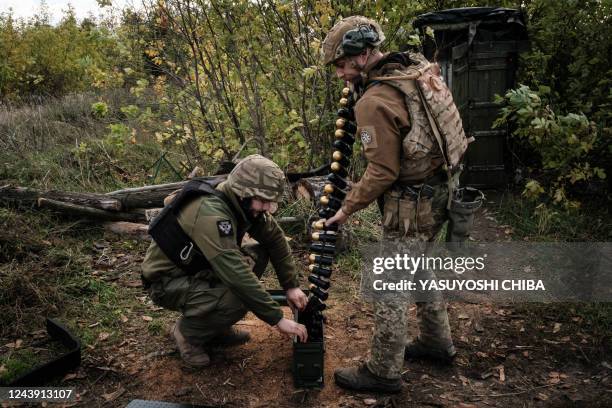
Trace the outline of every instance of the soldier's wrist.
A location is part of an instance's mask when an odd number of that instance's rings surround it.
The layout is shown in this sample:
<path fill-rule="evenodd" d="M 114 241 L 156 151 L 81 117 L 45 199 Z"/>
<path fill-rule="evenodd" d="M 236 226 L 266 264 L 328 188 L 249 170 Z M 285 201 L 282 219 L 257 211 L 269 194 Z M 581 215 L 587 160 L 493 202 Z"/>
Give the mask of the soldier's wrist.
<path fill-rule="evenodd" d="M 345 214 L 344 215 L 348 216 L 352 215 L 354 211 L 352 211 L 345 205 L 341 207 L 341 211 Z"/>
<path fill-rule="evenodd" d="M 278 315 L 266 320 L 266 324 L 267 323 L 271 326 L 276 326 L 284 317 L 282 312 L 279 307 L 278 312 L 279 312 Z"/>
<path fill-rule="evenodd" d="M 285 291 L 287 291 L 291 289 L 298 288 L 299 286 L 297 280 L 294 280 L 284 283 L 281 285 Z"/>

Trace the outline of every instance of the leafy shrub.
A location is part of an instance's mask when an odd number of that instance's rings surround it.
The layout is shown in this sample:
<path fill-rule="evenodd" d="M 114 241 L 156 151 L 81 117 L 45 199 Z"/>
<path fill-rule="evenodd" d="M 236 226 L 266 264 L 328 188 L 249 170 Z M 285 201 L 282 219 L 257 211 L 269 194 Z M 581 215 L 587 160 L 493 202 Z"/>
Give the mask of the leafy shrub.
<path fill-rule="evenodd" d="M 577 208 L 580 204 L 578 199 L 569 195 L 570 186 L 575 186 L 606 178 L 605 170 L 590 163 L 590 156 L 600 136 L 596 126 L 582 113 L 557 114 L 542 98 L 547 98 L 550 92 L 549 88 L 541 86 L 538 93 L 521 84 L 518 89 L 508 91 L 504 97 L 497 97 L 496 102 L 506 104 L 501 110 L 501 115 L 493 125 L 497 127 L 511 123 L 514 129 L 512 135 L 528 145 L 539 157 L 540 172 L 533 168 L 531 178 L 527 179 L 523 193 L 528 199 L 539 200 L 543 194 L 551 201 L 567 208 Z"/>

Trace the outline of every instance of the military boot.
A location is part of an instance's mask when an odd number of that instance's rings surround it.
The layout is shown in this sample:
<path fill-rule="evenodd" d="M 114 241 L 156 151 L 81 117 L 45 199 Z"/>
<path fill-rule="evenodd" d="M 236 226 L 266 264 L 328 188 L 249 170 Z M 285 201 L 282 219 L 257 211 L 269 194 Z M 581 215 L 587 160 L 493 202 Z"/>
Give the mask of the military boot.
<path fill-rule="evenodd" d="M 431 347 L 426 345 L 418 339 L 411 342 L 405 347 L 404 358 L 405 360 L 414 359 L 424 359 L 434 361 L 442 364 L 451 365 L 456 355 L 455 347 L 451 344 L 448 348 Z"/>
<path fill-rule="evenodd" d="M 361 391 L 383 392 L 390 393 L 398 393 L 401 389 L 402 383 L 401 379 L 389 379 L 377 376 L 368 369 L 366 364 L 360 365 L 362 366 L 337 369 L 334 373 L 335 384 L 343 388 Z"/>
<path fill-rule="evenodd" d="M 185 338 L 180 331 L 179 326 L 179 321 L 171 328 L 171 334 L 175 341 L 181 357 L 184 363 L 189 366 L 195 368 L 208 366 L 210 363 L 210 357 L 203 346 L 194 345 Z"/>
<path fill-rule="evenodd" d="M 236 346 L 244 344 L 250 340 L 250 335 L 248 332 L 236 329 L 235 327 L 230 327 L 217 334 L 210 342 L 206 343 L 211 346 L 220 347 L 229 347 Z"/>

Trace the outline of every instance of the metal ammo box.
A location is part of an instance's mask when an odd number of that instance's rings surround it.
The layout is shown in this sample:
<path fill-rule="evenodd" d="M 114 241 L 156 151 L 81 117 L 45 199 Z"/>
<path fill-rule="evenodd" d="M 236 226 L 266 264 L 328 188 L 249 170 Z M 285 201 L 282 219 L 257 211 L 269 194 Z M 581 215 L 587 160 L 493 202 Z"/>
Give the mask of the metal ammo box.
<path fill-rule="evenodd" d="M 300 323 L 305 324 L 308 329 L 309 335 L 314 332 L 321 333 L 320 337 L 316 336 L 310 337 L 306 343 L 301 343 L 295 337 L 293 343 L 293 359 L 292 368 L 295 387 L 304 388 L 322 387 L 324 383 L 324 354 L 325 350 L 323 332 L 323 325 L 321 322 L 317 323 L 297 311 L 295 313 L 295 320 Z M 316 330 L 312 330 L 308 325 L 317 324 L 321 326 Z"/>
<path fill-rule="evenodd" d="M 322 387 L 324 383 L 324 351 L 325 353 L 323 330 L 323 323 L 312 318 L 312 315 L 308 313 L 301 313 L 296 310 L 294 313 L 294 320 L 306 326 L 310 337 L 306 343 L 301 343 L 295 337 L 293 341 L 293 354 L 292 371 L 296 388 L 309 388 Z M 284 290 L 268 290 L 273 300 L 284 306 L 288 306 Z M 308 295 L 309 291 L 304 289 L 304 294 Z M 311 327 L 314 325 L 318 327 Z"/>

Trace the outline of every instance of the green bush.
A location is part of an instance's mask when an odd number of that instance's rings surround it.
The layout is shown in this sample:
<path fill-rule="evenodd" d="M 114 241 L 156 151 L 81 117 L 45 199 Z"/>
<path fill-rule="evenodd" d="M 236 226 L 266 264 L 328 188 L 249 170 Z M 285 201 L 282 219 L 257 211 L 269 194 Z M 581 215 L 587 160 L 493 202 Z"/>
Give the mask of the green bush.
<path fill-rule="evenodd" d="M 541 99 L 547 97 L 550 91 L 547 87 L 540 87 L 539 92 L 535 92 L 525 85 L 521 85 L 518 89 L 508 91 L 504 98 L 498 97 L 496 102 L 506 104 L 501 110 L 501 115 L 496 121 L 494 126 L 512 124 L 514 129 L 512 135 L 528 145 L 538 156 L 541 171 L 533 171 L 531 177 L 527 179 L 523 193 L 529 199 L 540 200 L 543 194 L 556 204 L 575 208 L 580 205 L 578 196 L 572 197 L 568 194 L 571 186 L 606 179 L 605 169 L 590 164 L 590 156 L 600 136 L 595 125 L 582 113 L 557 114 Z"/>

